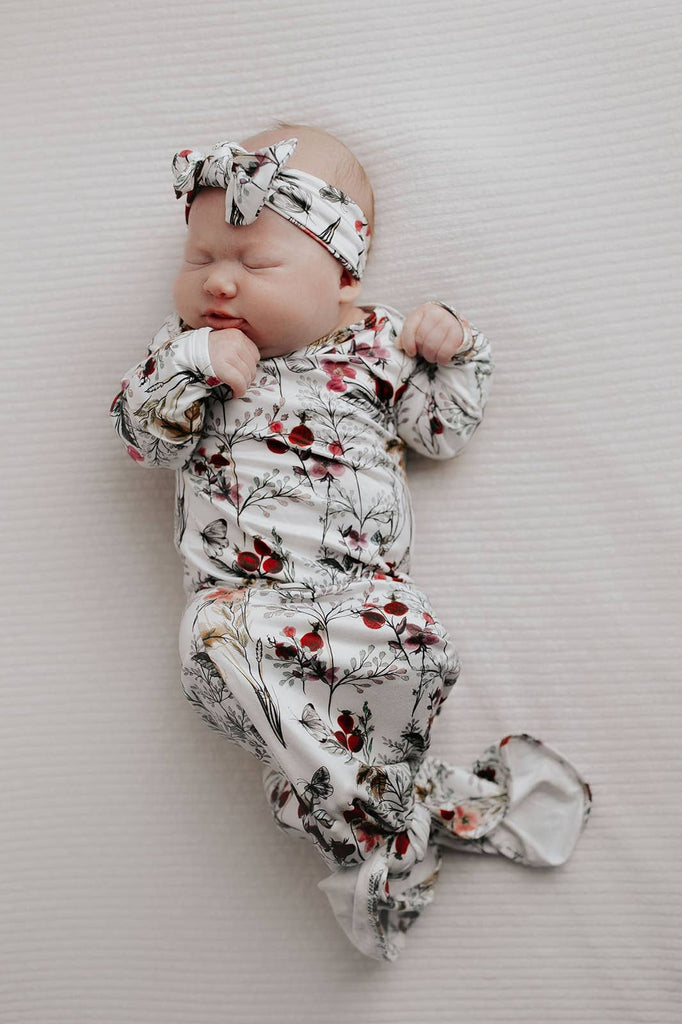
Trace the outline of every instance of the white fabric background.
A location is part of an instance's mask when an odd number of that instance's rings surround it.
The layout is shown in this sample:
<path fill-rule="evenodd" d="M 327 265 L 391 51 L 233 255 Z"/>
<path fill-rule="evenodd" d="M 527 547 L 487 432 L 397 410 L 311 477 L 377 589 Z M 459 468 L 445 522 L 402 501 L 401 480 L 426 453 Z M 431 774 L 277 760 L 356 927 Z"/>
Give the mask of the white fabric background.
<path fill-rule="evenodd" d="M 680 248 L 680 7 L 674 0 L 417 3 L 125 0 L 118 3 L 3 0 L 2 9 L 3 103 L 3 681 L 0 693 L 0 1021 L 4 1024 L 217 1024 L 221 1022 L 571 1022 L 673 1022 L 680 1014 L 680 550 Z M 466 767 L 492 740 L 527 730 L 571 757 L 594 787 L 594 815 L 571 861 L 556 872 L 534 872 L 497 859 L 447 855 L 434 903 L 410 933 L 406 950 L 393 966 L 367 961 L 348 944 L 316 883 L 326 871 L 314 849 L 278 833 L 263 798 L 258 765 L 204 724 L 180 691 L 177 628 L 182 608 L 181 569 L 172 545 L 172 472 L 143 470 L 127 458 L 107 419 L 123 371 L 137 361 L 171 305 L 171 281 L 186 227 L 169 183 L 174 150 L 251 134 L 275 117 L 316 123 L 340 135 L 362 159 L 376 187 L 378 227 L 363 297 L 407 310 L 428 296 L 449 298 L 491 338 L 498 367 L 485 422 L 460 461 L 410 461 L 418 529 L 413 568 L 455 638 L 465 669 L 435 728 L 432 751 Z"/>

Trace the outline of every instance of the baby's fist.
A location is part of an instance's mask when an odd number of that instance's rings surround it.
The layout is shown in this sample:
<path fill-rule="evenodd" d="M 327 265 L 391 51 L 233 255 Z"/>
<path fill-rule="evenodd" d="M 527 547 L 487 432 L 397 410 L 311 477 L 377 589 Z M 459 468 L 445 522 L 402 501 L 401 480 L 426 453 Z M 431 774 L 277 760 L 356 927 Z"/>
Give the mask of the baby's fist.
<path fill-rule="evenodd" d="M 217 377 L 231 388 L 234 396 L 238 398 L 243 396 L 256 375 L 256 369 L 260 356 L 257 346 L 238 328 L 225 328 L 227 329 L 212 330 L 209 335 L 209 358 Z"/>
<path fill-rule="evenodd" d="M 429 362 L 446 365 L 460 349 L 468 348 L 471 338 L 470 328 L 466 320 L 460 321 L 446 309 L 434 302 L 428 302 L 413 310 L 405 319 L 397 344 L 409 356 L 419 355 Z"/>

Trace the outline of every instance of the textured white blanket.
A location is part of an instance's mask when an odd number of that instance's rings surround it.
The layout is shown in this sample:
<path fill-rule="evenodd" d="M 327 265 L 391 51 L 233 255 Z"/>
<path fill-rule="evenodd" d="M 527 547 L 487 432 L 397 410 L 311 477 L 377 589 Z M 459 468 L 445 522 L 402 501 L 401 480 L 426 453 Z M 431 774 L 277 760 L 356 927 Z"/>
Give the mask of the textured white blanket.
<path fill-rule="evenodd" d="M 1 1024 L 202 1024 L 366 1019 L 382 1022 L 674 1022 L 681 1017 L 678 782 L 680 774 L 679 425 L 679 7 L 673 0 L 468 4 L 429 0 L 417 5 L 247 2 L 21 3 L 4 0 L 4 144 L 4 616 L 0 799 L 2 877 L 0 1019 Z M 259 766 L 201 723 L 181 693 L 176 633 L 182 608 L 181 569 L 172 545 L 172 473 L 133 473 L 109 425 L 108 406 L 120 379 L 169 308 L 170 284 L 185 229 L 168 177 L 174 151 L 254 132 L 275 118 L 321 124 L 352 146 L 374 181 L 378 223 L 362 299 L 407 310 L 428 296 L 449 298 L 492 339 L 497 371 L 485 420 L 462 458 L 439 466 L 415 456 L 410 465 L 418 532 L 413 569 L 454 639 L 464 668 L 434 732 L 433 755 L 468 765 L 492 740 L 525 730 L 571 757 L 594 787 L 593 817 L 571 861 L 557 871 L 526 871 L 499 858 L 445 858 L 435 900 L 396 964 L 378 964 L 353 951 L 314 884 L 327 874 L 315 851 L 278 833 L 263 803 Z"/>

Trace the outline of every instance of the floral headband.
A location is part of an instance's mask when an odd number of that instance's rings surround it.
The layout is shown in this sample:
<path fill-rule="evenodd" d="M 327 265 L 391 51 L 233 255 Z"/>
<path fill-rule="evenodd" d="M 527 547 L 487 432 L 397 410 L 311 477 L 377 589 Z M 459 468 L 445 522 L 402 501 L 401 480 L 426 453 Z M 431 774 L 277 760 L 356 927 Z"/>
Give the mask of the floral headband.
<path fill-rule="evenodd" d="M 189 220 L 189 208 L 200 186 L 226 188 L 225 221 L 233 225 L 252 224 L 265 205 L 300 228 L 320 243 L 360 281 L 365 266 L 370 229 L 363 211 L 346 193 L 321 179 L 298 169 L 281 170 L 296 149 L 298 139 L 292 138 L 250 153 L 234 142 L 217 143 L 205 154 L 196 150 L 182 150 L 173 157 L 173 185 L 177 199 L 186 194 L 185 220 Z"/>

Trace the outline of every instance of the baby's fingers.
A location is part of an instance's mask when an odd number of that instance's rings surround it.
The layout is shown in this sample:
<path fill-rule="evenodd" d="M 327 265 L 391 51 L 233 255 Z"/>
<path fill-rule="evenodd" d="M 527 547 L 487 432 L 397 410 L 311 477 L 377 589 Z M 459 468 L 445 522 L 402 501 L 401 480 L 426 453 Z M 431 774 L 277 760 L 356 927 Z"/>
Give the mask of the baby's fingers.
<path fill-rule="evenodd" d="M 420 308 L 411 312 L 405 319 L 402 330 L 396 341 L 397 347 L 402 349 L 407 355 L 412 357 L 417 354 L 417 331 L 424 316 Z"/>
<path fill-rule="evenodd" d="M 453 337 L 448 325 L 442 324 L 437 324 L 430 328 L 428 332 L 422 333 L 417 342 L 419 352 L 423 358 L 429 362 L 440 362 L 440 352 L 446 353 L 449 349 L 454 355 Z M 455 345 L 461 340 L 461 334 L 458 341 L 456 338 Z M 444 362 L 448 358 L 444 355 Z"/>

